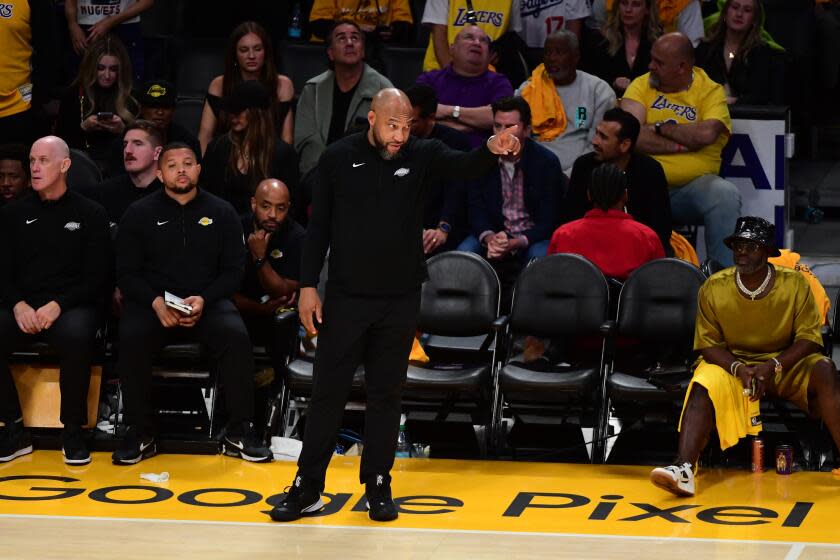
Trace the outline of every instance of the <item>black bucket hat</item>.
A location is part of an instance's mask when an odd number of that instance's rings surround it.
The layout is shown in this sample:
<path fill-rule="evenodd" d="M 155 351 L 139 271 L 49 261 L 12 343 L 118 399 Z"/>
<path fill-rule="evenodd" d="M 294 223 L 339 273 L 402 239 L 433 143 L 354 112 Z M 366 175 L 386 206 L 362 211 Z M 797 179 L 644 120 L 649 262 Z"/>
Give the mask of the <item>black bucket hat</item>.
<path fill-rule="evenodd" d="M 224 99 L 224 108 L 227 113 L 232 114 L 239 113 L 247 109 L 256 108 L 266 109 L 269 108 L 270 102 L 268 91 L 262 83 L 256 80 L 248 80 L 235 85 L 229 96 Z"/>
<path fill-rule="evenodd" d="M 750 216 L 745 216 L 738 219 L 736 223 L 735 232 L 730 236 L 724 239 L 724 244 L 731 249 L 733 241 L 740 240 L 752 241 L 764 246 L 768 249 L 771 257 L 777 257 L 781 255 L 775 243 L 775 226 L 763 218 Z"/>

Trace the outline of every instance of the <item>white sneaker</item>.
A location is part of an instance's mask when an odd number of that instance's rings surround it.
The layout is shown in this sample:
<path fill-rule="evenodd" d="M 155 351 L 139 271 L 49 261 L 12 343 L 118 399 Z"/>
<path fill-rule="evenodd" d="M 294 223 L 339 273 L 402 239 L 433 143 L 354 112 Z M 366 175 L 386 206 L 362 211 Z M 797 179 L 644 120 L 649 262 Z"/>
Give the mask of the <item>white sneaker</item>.
<path fill-rule="evenodd" d="M 650 479 L 653 484 L 678 496 L 694 496 L 695 492 L 695 485 L 693 469 L 691 463 L 682 463 L 684 464 L 657 468 L 653 469 L 650 475 Z"/>

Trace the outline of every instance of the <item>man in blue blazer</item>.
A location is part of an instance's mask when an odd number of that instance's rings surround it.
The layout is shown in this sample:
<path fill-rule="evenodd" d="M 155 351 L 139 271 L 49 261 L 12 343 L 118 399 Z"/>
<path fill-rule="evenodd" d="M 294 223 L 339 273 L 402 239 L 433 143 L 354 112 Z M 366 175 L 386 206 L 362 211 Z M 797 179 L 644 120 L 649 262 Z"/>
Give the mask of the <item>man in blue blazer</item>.
<path fill-rule="evenodd" d="M 519 260 L 523 266 L 531 259 L 546 255 L 551 235 L 559 224 L 559 208 L 564 196 L 567 182 L 559 160 L 552 152 L 530 139 L 531 110 L 528 104 L 521 96 L 501 98 L 492 105 L 494 134 L 514 125 L 519 125 L 518 134 L 522 149 L 518 156 L 500 156 L 498 169 L 492 171 L 481 179 L 468 183 L 469 197 L 468 217 L 471 234 L 459 245 L 458 249 L 479 254 L 491 261 L 506 261 Z"/>

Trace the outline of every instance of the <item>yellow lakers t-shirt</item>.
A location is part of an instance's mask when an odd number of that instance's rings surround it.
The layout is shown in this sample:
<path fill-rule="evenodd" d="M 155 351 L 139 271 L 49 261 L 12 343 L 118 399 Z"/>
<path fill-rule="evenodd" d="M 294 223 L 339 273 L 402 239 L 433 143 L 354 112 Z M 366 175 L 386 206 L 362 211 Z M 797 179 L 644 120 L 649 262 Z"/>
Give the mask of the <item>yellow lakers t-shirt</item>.
<path fill-rule="evenodd" d="M 0 118 L 23 112 L 30 107 L 32 88 L 30 75 L 31 43 L 31 14 L 28 0 L 8 0 L 0 3 Z"/>
<path fill-rule="evenodd" d="M 688 90 L 675 93 L 663 93 L 651 87 L 649 81 L 650 74 L 647 73 L 635 79 L 626 90 L 624 98 L 636 101 L 646 108 L 646 124 L 652 124 L 658 121 L 674 122 L 678 124 L 695 123 L 711 119 L 716 119 L 723 123 L 728 132 L 720 135 L 714 143 L 694 152 L 658 155 L 651 156 L 662 165 L 669 187 L 679 187 L 702 175 L 719 173 L 721 161 L 721 151 L 727 142 L 732 130 L 732 124 L 723 87 L 714 81 L 700 68 L 694 67 L 692 84 Z"/>
<path fill-rule="evenodd" d="M 510 23 L 512 4 L 511 0 L 473 0 L 472 4 L 476 15 L 477 24 L 488 36 L 491 41 L 496 40 L 507 31 Z M 449 0 L 448 5 L 447 32 L 447 39 L 449 46 L 453 43 L 456 36 L 466 24 L 467 14 L 467 5 L 466 0 Z M 433 39 L 430 37 L 424 61 L 423 72 L 441 69 L 434 52 Z"/>
<path fill-rule="evenodd" d="M 371 32 L 381 25 L 389 25 L 395 22 L 402 22 L 413 23 L 410 6 L 408 0 L 314 0 L 310 14 L 310 20 L 330 20 L 337 21 L 345 19 L 349 19 L 357 23 L 364 32 Z"/>

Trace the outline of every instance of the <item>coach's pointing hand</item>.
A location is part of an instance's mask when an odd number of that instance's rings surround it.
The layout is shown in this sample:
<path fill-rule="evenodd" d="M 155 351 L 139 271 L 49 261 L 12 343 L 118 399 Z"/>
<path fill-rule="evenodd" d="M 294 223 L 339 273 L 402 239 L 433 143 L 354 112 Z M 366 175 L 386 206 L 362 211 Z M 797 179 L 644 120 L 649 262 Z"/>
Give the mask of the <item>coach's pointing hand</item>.
<path fill-rule="evenodd" d="M 306 287 L 300 289 L 300 297 L 298 307 L 299 316 L 302 324 L 309 335 L 314 334 L 318 331 L 313 322 L 313 313 L 319 326 L 322 322 L 322 304 L 316 288 L 310 287 Z"/>
<path fill-rule="evenodd" d="M 518 124 L 505 129 L 500 133 L 490 137 L 487 142 L 488 149 L 494 154 L 502 156 L 512 155 L 517 156 L 521 148 L 519 140 L 515 135 L 518 131 Z"/>

